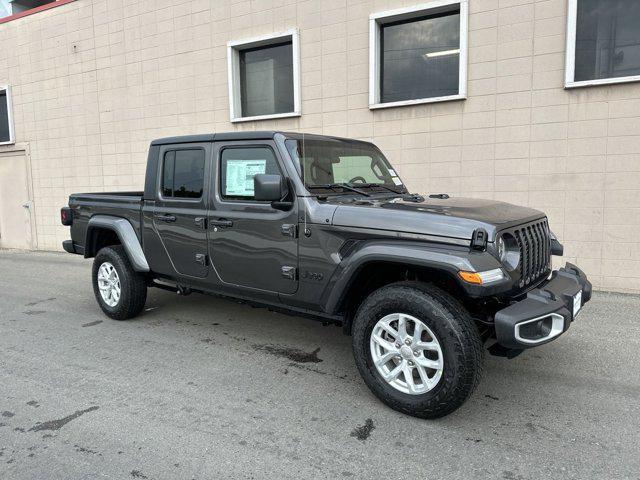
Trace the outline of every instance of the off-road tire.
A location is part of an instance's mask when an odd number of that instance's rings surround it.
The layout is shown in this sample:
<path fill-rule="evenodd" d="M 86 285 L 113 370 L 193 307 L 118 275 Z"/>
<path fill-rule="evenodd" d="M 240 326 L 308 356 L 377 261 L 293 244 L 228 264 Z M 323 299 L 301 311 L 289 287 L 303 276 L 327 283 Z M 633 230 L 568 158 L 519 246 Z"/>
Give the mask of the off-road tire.
<path fill-rule="evenodd" d="M 370 294 L 359 307 L 353 322 L 352 339 L 355 362 L 366 384 L 380 400 L 395 410 L 417 417 L 431 419 L 445 416 L 457 409 L 467 400 L 480 381 L 483 369 L 484 348 L 476 325 L 462 305 L 448 293 L 434 286 L 419 282 L 398 282 L 381 288 Z M 373 363 L 370 347 L 370 335 L 378 320 L 392 313 L 404 313 L 418 318 L 434 332 L 441 346 L 444 362 L 442 377 L 432 390 L 418 395 L 412 395 L 399 391 L 384 380 Z"/>
<path fill-rule="evenodd" d="M 118 245 L 102 248 L 97 254 L 93 263 L 92 276 L 92 280 L 95 297 L 103 312 L 112 319 L 119 320 L 125 320 L 130 319 L 138 315 L 143 309 L 145 305 L 147 293 L 147 284 L 145 276 L 134 270 L 123 246 Z M 109 262 L 114 266 L 120 280 L 121 294 L 119 301 L 115 306 L 109 306 L 103 299 L 100 293 L 98 285 L 98 271 L 100 267 L 105 262 Z"/>

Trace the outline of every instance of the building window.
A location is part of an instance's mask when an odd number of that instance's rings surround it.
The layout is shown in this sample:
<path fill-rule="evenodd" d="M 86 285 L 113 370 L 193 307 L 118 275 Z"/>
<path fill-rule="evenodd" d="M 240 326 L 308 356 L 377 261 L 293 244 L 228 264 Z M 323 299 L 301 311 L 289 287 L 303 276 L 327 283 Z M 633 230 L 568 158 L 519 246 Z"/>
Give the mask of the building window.
<path fill-rule="evenodd" d="M 32 14 L 69 3 L 76 0 L 0 0 L 0 23 L 3 23 Z"/>
<path fill-rule="evenodd" d="M 12 9 L 11 4 L 9 0 L 0 0 L 0 18 L 8 17 L 8 16 L 12 15 Z"/>
<path fill-rule="evenodd" d="M 162 196 L 165 198 L 194 199 L 198 199 L 202 197 L 204 181 L 204 171 L 205 157 L 204 150 L 200 149 L 187 149 L 183 150 L 167 151 L 164 156 L 162 182 Z"/>
<path fill-rule="evenodd" d="M 6 7 L 2 10 L 9 10 L 7 15 L 13 15 L 28 11 L 48 4 L 55 3 L 57 0 L 0 0 L 0 4 L 4 4 Z"/>
<path fill-rule="evenodd" d="M 297 29 L 288 32 L 228 43 L 228 61 L 230 116 L 232 122 L 288 117 L 300 115 L 300 88 L 299 45 Z"/>
<path fill-rule="evenodd" d="M 448 1 L 447 0 L 370 15 L 370 109 L 462 99 L 466 98 L 467 41 L 468 1 L 464 0 Z"/>
<path fill-rule="evenodd" d="M 260 174 L 280 174 L 276 158 L 272 150 L 267 147 L 251 147 L 249 148 L 227 148 L 222 151 L 221 158 L 221 194 L 224 199 L 228 199 L 250 201 L 254 201 L 254 176 Z"/>
<path fill-rule="evenodd" d="M 640 6 L 639 0 L 569 0 L 567 47 L 567 59 L 565 85 L 567 88 L 584 86 L 627 82 L 640 80 Z"/>
<path fill-rule="evenodd" d="M 11 91 L 9 87 L 0 85 L 0 145 L 13 144 L 15 141 L 13 127 L 12 105 L 11 98 Z"/>

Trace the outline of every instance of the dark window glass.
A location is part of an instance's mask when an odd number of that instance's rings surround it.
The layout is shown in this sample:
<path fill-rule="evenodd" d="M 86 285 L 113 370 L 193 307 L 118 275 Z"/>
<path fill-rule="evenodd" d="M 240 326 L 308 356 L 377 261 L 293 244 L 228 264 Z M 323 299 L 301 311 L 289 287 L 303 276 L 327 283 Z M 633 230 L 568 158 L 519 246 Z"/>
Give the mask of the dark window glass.
<path fill-rule="evenodd" d="M 244 50 L 239 51 L 240 62 L 241 102 L 242 117 L 294 112 L 293 59 L 292 41 L 280 44 Z"/>
<path fill-rule="evenodd" d="M 170 151 L 165 153 L 163 168 L 162 195 L 165 197 L 173 197 L 174 168 L 175 162 L 175 151 Z"/>
<path fill-rule="evenodd" d="M 636 0 L 578 0 L 577 13 L 576 45 L 575 60 L 575 81 L 579 81 L 640 75 L 640 2 Z"/>
<path fill-rule="evenodd" d="M 449 12 L 400 22 L 381 25 L 380 40 L 381 62 L 380 77 L 381 103 L 445 96 L 459 94 L 459 80 L 460 16 L 458 11 Z"/>
<path fill-rule="evenodd" d="M 221 158 L 221 190 L 223 198 L 239 199 L 246 200 L 252 200 L 254 196 L 254 186 L 253 179 L 256 174 L 280 174 L 276 159 L 272 150 L 267 147 L 254 147 L 252 148 L 229 148 L 223 150 Z"/>
<path fill-rule="evenodd" d="M 7 142 L 11 140 L 10 135 L 9 123 L 8 110 L 8 98 L 6 90 L 0 90 L 0 142 Z"/>
<path fill-rule="evenodd" d="M 176 150 L 174 177 L 174 197 L 191 198 L 198 198 L 202 197 L 204 178 L 204 150 Z"/>
<path fill-rule="evenodd" d="M 162 193 L 164 197 L 185 198 L 199 198 L 202 196 L 204 180 L 204 165 L 205 159 L 203 150 L 195 149 L 191 150 L 179 150 L 165 153 L 163 168 Z"/>

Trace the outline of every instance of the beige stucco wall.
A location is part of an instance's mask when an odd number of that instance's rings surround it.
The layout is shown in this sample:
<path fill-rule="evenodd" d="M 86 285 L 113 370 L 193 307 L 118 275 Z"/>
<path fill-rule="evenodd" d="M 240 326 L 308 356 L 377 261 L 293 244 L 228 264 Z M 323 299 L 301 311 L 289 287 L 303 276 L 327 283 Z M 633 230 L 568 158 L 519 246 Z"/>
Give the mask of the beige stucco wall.
<path fill-rule="evenodd" d="M 553 229 L 565 244 L 566 259 L 580 264 L 601 289 L 640 292 L 640 83 L 570 90 L 563 90 L 566 0 L 470 0 L 468 100 L 370 111 L 368 107 L 368 14 L 422 2 L 401 0 L 335 1 L 256 0 L 250 1 L 197 0 L 80 0 L 42 13 L 0 25 L 0 82 L 12 85 L 17 141 L 30 143 L 39 249 L 58 249 L 69 232 L 59 224 L 58 211 L 72 192 L 142 188 L 148 141 L 159 136 L 241 129 L 284 129 L 363 138 L 376 142 L 396 165 L 406 183 L 415 191 L 494 198 L 546 210 Z M 301 44 L 302 110 L 301 118 L 237 124 L 229 123 L 226 42 L 299 27 Z"/>

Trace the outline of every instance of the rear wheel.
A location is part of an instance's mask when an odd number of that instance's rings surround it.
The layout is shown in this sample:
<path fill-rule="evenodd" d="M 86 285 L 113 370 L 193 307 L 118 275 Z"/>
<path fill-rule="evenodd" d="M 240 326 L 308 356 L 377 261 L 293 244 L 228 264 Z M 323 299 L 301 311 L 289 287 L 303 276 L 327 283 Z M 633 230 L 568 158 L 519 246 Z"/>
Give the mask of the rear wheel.
<path fill-rule="evenodd" d="M 101 249 L 95 257 L 92 270 L 94 294 L 103 312 L 110 317 L 117 320 L 124 320 L 132 318 L 139 314 L 145 306 L 147 291 L 147 284 L 144 276 L 134 270 L 123 247 L 116 245 Z"/>
<path fill-rule="evenodd" d="M 418 282 L 401 282 L 383 287 L 371 294 L 358 309 L 353 326 L 353 346 L 356 363 L 365 382 L 374 394 L 393 409 L 422 418 L 437 418 L 449 414 L 463 404 L 477 386 L 481 377 L 483 365 L 483 347 L 476 325 L 462 306 L 451 296 L 438 288 Z"/>

